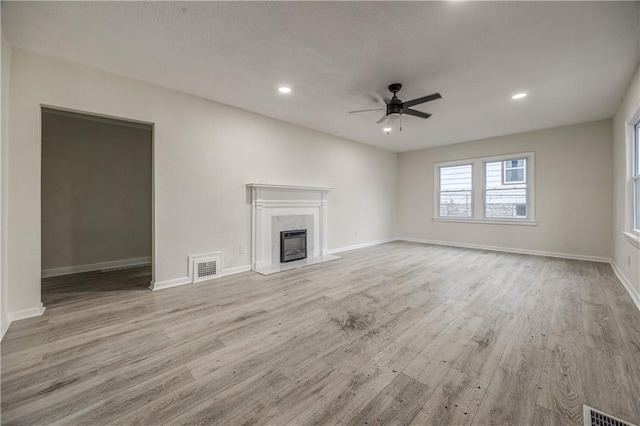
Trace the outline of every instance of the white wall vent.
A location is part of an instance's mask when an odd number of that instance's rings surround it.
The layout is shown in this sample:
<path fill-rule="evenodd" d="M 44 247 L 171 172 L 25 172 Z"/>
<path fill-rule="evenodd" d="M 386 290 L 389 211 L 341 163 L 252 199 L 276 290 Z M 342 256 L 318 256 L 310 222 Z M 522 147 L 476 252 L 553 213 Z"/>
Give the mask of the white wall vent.
<path fill-rule="evenodd" d="M 592 407 L 583 404 L 583 418 L 585 426 L 635 426 L 635 425 L 598 410 Z"/>
<path fill-rule="evenodd" d="M 189 275 L 193 283 L 217 278 L 221 276 L 223 267 L 223 252 L 212 253 L 197 255 L 193 255 L 189 256 Z"/>

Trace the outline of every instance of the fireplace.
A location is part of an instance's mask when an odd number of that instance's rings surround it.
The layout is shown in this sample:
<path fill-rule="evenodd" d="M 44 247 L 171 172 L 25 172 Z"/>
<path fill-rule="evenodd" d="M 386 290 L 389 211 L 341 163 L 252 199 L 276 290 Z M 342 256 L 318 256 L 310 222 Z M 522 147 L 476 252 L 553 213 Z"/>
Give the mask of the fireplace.
<path fill-rule="evenodd" d="M 283 263 L 307 258 L 307 229 L 302 230 L 293 230 L 280 232 L 280 262 Z"/>
<path fill-rule="evenodd" d="M 332 188 L 253 183 L 246 185 L 252 191 L 251 266 L 252 270 L 263 275 L 267 275 L 334 260 L 340 257 L 328 254 L 328 193 Z M 285 231 L 290 232 L 296 230 L 306 230 L 305 246 L 306 254 L 301 250 L 302 241 L 297 242 L 300 259 L 296 261 L 285 261 L 281 258 L 282 244 L 281 232 Z"/>

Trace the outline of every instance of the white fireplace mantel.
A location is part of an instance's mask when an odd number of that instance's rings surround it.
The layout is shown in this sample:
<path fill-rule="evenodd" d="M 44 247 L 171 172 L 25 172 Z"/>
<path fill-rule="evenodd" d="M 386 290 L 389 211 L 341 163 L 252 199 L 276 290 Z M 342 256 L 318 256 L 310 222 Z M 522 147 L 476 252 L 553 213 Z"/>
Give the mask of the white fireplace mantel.
<path fill-rule="evenodd" d="M 328 254 L 327 229 L 328 193 L 333 188 L 254 183 L 250 183 L 246 186 L 252 190 L 252 235 L 251 260 L 252 270 L 264 274 L 268 274 L 339 258 Z M 279 216 L 299 216 L 297 215 L 313 216 L 313 229 L 307 229 L 308 233 L 313 233 L 314 246 L 306 259 L 285 264 L 280 264 L 279 259 L 272 259 L 272 218 Z"/>

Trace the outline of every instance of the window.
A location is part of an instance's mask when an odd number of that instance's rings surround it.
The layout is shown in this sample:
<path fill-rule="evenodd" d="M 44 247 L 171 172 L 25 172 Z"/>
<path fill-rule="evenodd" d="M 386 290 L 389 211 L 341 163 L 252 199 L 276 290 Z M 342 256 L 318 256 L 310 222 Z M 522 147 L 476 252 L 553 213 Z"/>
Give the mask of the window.
<path fill-rule="evenodd" d="M 632 185 L 633 195 L 632 228 L 637 231 L 640 231 L 640 123 L 636 123 L 634 127 L 632 150 Z"/>
<path fill-rule="evenodd" d="M 525 170 L 526 159 L 516 159 L 502 162 L 503 164 L 503 176 L 502 183 L 503 185 L 525 183 L 525 179 L 526 169 Z"/>
<path fill-rule="evenodd" d="M 625 123 L 625 132 L 627 148 L 625 157 L 627 161 L 626 174 L 626 183 L 627 189 L 625 197 L 625 209 L 627 212 L 625 219 L 623 234 L 627 241 L 640 249 L 640 103 L 638 103 L 629 118 Z"/>
<path fill-rule="evenodd" d="M 527 183 L 526 170 L 527 158 L 518 158 L 499 161 L 492 161 L 484 162 L 484 204 L 485 210 L 484 217 L 491 219 L 504 219 L 527 218 Z"/>
<path fill-rule="evenodd" d="M 438 168 L 438 217 L 445 217 L 472 218 L 472 164 L 463 164 L 465 165 L 445 166 Z"/>
<path fill-rule="evenodd" d="M 464 160 L 435 164 L 434 213 L 433 219 L 437 221 L 453 221 L 475 223 L 498 223 L 528 225 L 536 225 L 534 211 L 534 152 Z M 637 184 L 640 188 L 640 177 Z"/>

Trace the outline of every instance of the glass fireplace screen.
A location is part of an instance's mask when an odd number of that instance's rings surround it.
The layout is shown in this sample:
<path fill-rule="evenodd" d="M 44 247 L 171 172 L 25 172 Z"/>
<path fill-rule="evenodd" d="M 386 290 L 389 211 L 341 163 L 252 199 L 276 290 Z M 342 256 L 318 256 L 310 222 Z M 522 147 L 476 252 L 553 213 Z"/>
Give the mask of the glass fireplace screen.
<path fill-rule="evenodd" d="M 307 258 L 307 230 L 292 230 L 290 231 L 282 231 L 280 234 L 280 259 L 281 263 Z"/>

